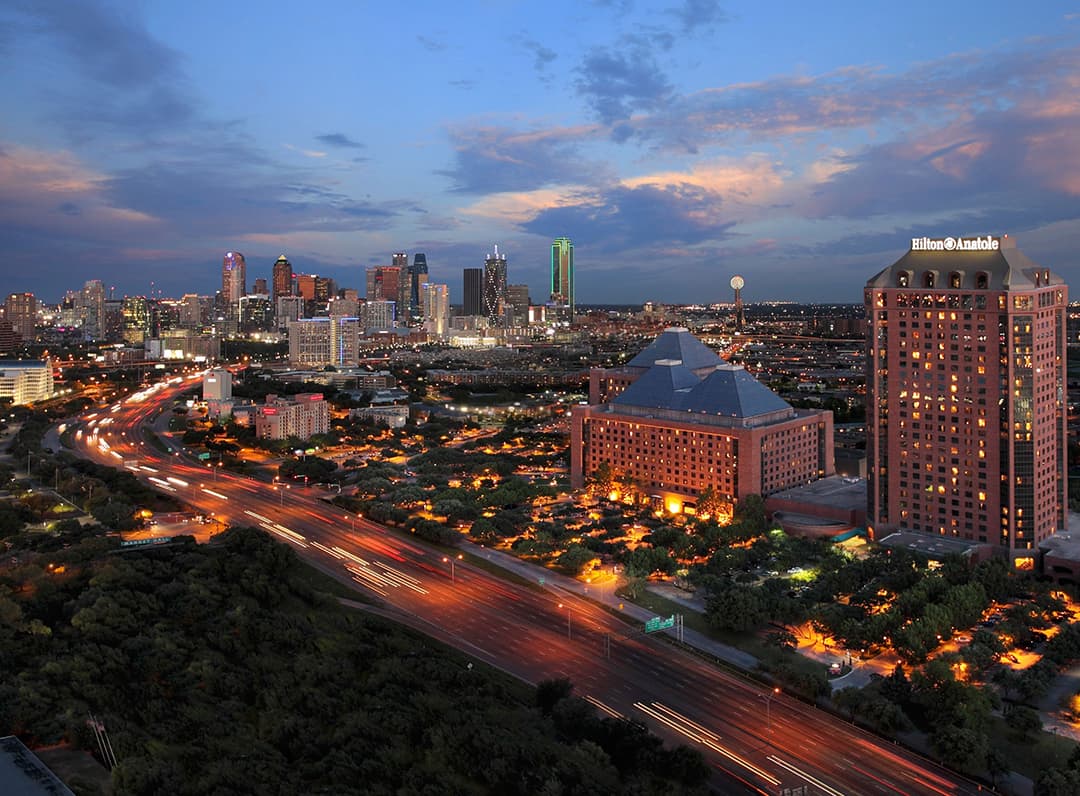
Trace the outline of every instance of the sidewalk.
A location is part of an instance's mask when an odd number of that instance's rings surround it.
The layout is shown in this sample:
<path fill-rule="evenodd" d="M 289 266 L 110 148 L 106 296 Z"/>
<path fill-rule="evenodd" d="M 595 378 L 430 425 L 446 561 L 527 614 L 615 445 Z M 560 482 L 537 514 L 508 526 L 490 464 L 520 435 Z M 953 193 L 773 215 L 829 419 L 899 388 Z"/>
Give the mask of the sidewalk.
<path fill-rule="evenodd" d="M 613 589 L 598 588 L 540 566 L 523 561 L 508 553 L 480 546 L 463 539 L 460 547 L 476 557 L 485 559 L 528 580 L 537 583 L 549 591 L 569 593 L 612 608 L 642 623 L 654 617 L 651 612 L 634 604 L 623 600 L 613 593 Z M 683 627 L 683 643 L 719 660 L 745 670 L 751 671 L 757 668 L 758 661 L 753 655 L 709 638 L 699 632 Z M 676 639 L 675 627 L 660 632 Z"/>

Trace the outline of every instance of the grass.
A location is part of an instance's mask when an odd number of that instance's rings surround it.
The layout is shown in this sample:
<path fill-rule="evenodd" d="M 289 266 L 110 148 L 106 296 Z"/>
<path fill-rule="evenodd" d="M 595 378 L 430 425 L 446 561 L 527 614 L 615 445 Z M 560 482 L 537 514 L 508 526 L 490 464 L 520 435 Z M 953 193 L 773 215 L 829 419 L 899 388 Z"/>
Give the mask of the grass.
<path fill-rule="evenodd" d="M 374 604 L 373 600 L 368 593 L 358 588 L 352 588 L 345 583 L 303 560 L 298 558 L 297 563 L 296 575 L 297 579 L 317 591 L 325 593 L 335 598 L 342 598 L 365 603 Z"/>
<path fill-rule="evenodd" d="M 1064 766 L 1072 753 L 1077 749 L 1077 743 L 1072 739 L 1047 732 L 1042 732 L 1027 741 L 1018 738 L 1001 717 L 992 716 L 987 730 L 991 746 L 999 751 L 1009 763 L 1009 767 L 1035 781 L 1040 772 L 1048 768 Z"/>

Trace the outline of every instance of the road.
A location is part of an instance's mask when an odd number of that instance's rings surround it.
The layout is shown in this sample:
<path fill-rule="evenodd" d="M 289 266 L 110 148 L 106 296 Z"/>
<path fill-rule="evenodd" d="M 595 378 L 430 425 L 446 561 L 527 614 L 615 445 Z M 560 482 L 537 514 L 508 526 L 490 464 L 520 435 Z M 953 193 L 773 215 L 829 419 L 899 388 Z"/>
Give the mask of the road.
<path fill-rule="evenodd" d="M 504 580 L 462 561 L 448 562 L 441 555 L 379 525 L 318 500 L 308 488 L 276 490 L 273 485 L 215 470 L 185 457 L 170 440 L 167 454 L 143 440 L 140 427 L 159 413 L 185 385 L 175 385 L 137 402 L 132 401 L 83 422 L 77 452 L 103 463 L 126 467 L 141 478 L 227 523 L 259 526 L 288 544 L 309 562 L 376 595 L 406 622 L 453 644 L 464 652 L 530 682 L 565 676 L 575 684 L 575 690 L 607 714 L 645 722 L 657 735 L 698 748 L 724 779 L 720 791 L 779 794 L 805 786 L 807 794 L 966 794 L 978 792 L 979 786 L 895 745 L 861 731 L 828 714 L 719 670 L 701 657 L 635 631 L 597 605 L 572 594 L 557 595 Z"/>

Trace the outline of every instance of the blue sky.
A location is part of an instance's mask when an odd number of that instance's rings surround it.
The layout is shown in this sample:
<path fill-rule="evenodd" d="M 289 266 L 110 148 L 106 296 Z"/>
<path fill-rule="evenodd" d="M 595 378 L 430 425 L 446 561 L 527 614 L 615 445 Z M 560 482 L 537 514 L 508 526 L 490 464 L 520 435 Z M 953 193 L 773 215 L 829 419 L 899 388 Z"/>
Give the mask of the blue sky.
<path fill-rule="evenodd" d="M 459 301 L 462 268 L 480 266 L 495 243 L 508 255 L 510 283 L 529 283 L 533 302 L 546 301 L 549 239 L 566 234 L 575 241 L 578 302 L 725 301 L 731 274 L 746 277 L 745 299 L 860 301 L 864 281 L 900 256 L 912 235 L 1012 234 L 1035 260 L 1080 285 L 1080 3 L 936 2 L 883 3 L 678 0 L 666 2 L 246 2 L 49 3 L 0 0 L 0 232 L 5 262 L 3 291 L 31 290 L 51 301 L 87 279 L 100 278 L 123 293 L 214 291 L 226 249 L 245 252 L 250 284 L 284 251 L 298 272 L 325 274 L 362 291 L 364 267 L 389 263 L 392 251 L 426 252 L 432 281 L 445 282 Z"/>

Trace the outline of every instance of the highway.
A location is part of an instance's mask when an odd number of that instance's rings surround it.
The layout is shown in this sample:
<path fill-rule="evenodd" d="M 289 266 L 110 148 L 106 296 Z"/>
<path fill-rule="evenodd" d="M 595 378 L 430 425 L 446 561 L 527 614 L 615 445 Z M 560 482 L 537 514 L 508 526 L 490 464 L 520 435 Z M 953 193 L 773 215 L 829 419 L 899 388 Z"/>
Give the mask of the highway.
<path fill-rule="evenodd" d="M 720 792 L 780 794 L 803 787 L 806 794 L 965 794 L 979 792 L 979 786 L 891 743 L 861 731 L 835 717 L 719 670 L 698 656 L 633 630 L 602 608 L 577 596 L 524 587 L 458 560 L 452 568 L 439 553 L 307 494 L 308 489 L 275 490 L 274 485 L 209 469 L 173 448 L 167 455 L 143 440 L 141 426 L 170 408 L 176 394 L 190 388 L 190 384 L 174 384 L 140 400 L 128 399 L 119 409 L 89 412 L 79 424 L 78 454 L 115 466 L 125 466 L 140 478 L 229 524 L 258 526 L 290 546 L 307 561 L 373 595 L 403 615 L 405 621 L 479 659 L 533 683 L 556 676 L 571 679 L 577 692 L 605 713 L 644 722 L 660 736 L 698 748 L 718 773 Z"/>

